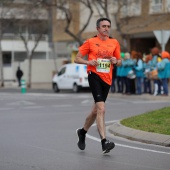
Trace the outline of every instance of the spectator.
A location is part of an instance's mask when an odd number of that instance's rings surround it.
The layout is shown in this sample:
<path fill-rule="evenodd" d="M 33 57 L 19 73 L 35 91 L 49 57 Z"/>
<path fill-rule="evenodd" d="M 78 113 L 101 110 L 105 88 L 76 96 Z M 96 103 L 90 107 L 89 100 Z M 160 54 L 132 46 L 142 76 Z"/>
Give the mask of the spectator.
<path fill-rule="evenodd" d="M 148 56 L 147 54 L 144 62 L 144 74 L 145 72 L 144 77 L 144 93 L 147 93 L 152 94 L 151 81 L 149 78 L 149 75 L 148 77 L 150 70 L 150 61 L 152 60 L 152 56 L 149 54 Z"/>
<path fill-rule="evenodd" d="M 131 90 L 131 94 L 136 94 L 136 85 L 135 80 L 137 79 L 133 78 L 135 79 L 131 79 L 130 82 Z M 134 63 L 134 66 L 136 62 L 136 58 L 137 52 L 136 51 L 131 51 L 131 57 Z"/>
<path fill-rule="evenodd" d="M 151 49 L 152 58 L 151 63 L 151 70 L 153 70 L 157 69 L 157 65 L 158 61 L 160 61 L 159 49 L 156 47 L 155 47 Z M 161 94 L 161 81 L 157 79 L 155 80 L 154 81 L 154 94 L 152 95 L 156 95 L 155 96 L 159 94 Z"/>
<path fill-rule="evenodd" d="M 123 93 L 124 90 L 123 83 L 122 70 L 123 72 L 122 67 L 123 69 L 122 65 L 120 66 L 118 66 L 117 69 L 116 73 L 117 81 L 117 87 L 118 91 L 116 92 L 120 93 Z M 121 52 L 121 56 L 122 62 L 124 60 L 125 54 L 126 53 Z"/>
<path fill-rule="evenodd" d="M 127 94 L 127 95 L 131 94 L 131 77 L 128 76 L 128 74 L 131 70 L 132 71 L 134 64 L 134 62 L 131 58 L 130 53 L 126 52 L 125 55 L 123 62 L 122 60 L 122 65 L 124 72 L 123 70 L 124 74 L 124 78 L 125 86 L 126 87 L 125 90 L 125 94 Z"/>
<path fill-rule="evenodd" d="M 20 88 L 21 84 L 21 79 L 23 75 L 23 72 L 20 68 L 19 66 L 16 72 L 16 76 L 18 81 L 18 85 Z"/>
<path fill-rule="evenodd" d="M 116 92 L 116 89 L 115 82 L 117 78 L 116 73 L 117 75 L 116 71 L 117 73 L 117 66 L 115 65 L 112 71 L 113 71 L 112 75 L 112 79 L 111 92 L 114 93 Z"/>
<path fill-rule="evenodd" d="M 142 93 L 142 87 L 144 74 L 143 71 L 143 62 L 142 58 L 144 57 L 142 55 L 139 51 L 136 55 L 137 60 L 136 65 L 134 68 L 135 69 L 136 77 L 136 94 L 141 95 Z"/>
<path fill-rule="evenodd" d="M 168 96 L 168 78 L 170 78 L 170 55 L 167 51 L 163 51 L 161 54 L 162 58 L 162 61 L 157 64 L 158 72 L 158 76 L 161 80 L 163 87 L 163 94 L 161 95 L 166 96 Z"/>

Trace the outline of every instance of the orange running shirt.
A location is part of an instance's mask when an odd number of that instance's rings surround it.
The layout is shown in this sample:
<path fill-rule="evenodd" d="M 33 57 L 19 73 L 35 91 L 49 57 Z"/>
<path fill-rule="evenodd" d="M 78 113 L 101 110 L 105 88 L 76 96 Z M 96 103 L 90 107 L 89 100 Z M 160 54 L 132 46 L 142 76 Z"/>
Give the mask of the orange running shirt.
<path fill-rule="evenodd" d="M 117 40 L 112 38 L 108 38 L 107 40 L 102 40 L 97 36 L 94 37 L 89 39 L 85 41 L 83 45 L 79 47 L 79 49 L 80 53 L 84 56 L 88 55 L 88 61 L 93 60 L 93 59 L 97 60 L 99 64 L 97 67 L 95 66 L 88 65 L 87 68 L 87 72 L 88 74 L 90 70 L 100 76 L 101 79 L 105 82 L 110 85 L 112 84 L 112 74 L 113 64 L 110 63 L 110 57 L 116 57 L 117 59 L 121 59 L 120 54 L 120 46 Z"/>

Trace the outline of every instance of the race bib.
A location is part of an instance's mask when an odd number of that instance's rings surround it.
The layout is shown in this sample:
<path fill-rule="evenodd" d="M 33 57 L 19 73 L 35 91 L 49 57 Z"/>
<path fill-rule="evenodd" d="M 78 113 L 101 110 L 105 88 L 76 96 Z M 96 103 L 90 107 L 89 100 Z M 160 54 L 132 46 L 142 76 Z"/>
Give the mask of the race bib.
<path fill-rule="evenodd" d="M 110 71 L 111 63 L 109 59 L 99 59 L 101 58 L 97 59 L 98 64 L 99 64 L 96 68 L 97 72 L 109 73 Z"/>

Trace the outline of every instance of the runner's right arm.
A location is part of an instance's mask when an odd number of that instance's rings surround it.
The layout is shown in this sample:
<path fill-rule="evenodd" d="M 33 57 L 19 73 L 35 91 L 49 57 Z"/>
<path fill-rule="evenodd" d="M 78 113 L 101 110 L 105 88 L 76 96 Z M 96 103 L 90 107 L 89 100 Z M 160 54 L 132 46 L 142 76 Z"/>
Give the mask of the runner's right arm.
<path fill-rule="evenodd" d="M 83 59 L 83 55 L 79 52 L 78 52 L 74 60 L 75 63 L 88 65 L 97 66 L 98 64 L 96 60 L 90 60 L 90 61 Z"/>

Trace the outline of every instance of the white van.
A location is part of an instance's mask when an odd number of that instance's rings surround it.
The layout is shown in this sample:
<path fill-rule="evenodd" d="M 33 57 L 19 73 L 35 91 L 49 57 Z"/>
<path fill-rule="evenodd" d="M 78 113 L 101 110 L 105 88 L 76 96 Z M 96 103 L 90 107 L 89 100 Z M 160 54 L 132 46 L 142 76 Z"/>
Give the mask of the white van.
<path fill-rule="evenodd" d="M 82 64 L 69 63 L 71 64 L 66 64 L 64 65 L 60 68 L 58 73 L 54 75 L 52 83 L 53 88 L 54 92 L 59 92 L 60 90 L 67 89 L 72 89 L 74 93 L 75 92 L 79 92 L 81 88 L 87 88 L 89 87 L 87 71 L 87 66 Z"/>

